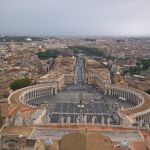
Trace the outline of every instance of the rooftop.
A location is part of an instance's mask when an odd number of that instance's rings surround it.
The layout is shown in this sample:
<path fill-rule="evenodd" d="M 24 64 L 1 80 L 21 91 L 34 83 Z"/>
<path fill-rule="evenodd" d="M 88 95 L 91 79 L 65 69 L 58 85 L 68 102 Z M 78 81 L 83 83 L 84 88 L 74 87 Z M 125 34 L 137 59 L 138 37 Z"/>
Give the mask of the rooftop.
<path fill-rule="evenodd" d="M 4 127 L 2 131 L 1 130 L 1 134 L 6 135 L 4 134 L 11 135 L 20 135 L 20 134 L 26 137 L 28 137 L 30 134 L 32 130 L 32 127 L 24 126 L 19 127 L 15 126 L 17 127 L 13 126 L 8 126 L 10 127 Z"/>
<path fill-rule="evenodd" d="M 48 74 L 45 75 L 40 78 L 39 79 L 39 80 L 48 79 L 54 80 L 59 78 L 62 74 L 63 73 L 59 73 L 61 72 L 55 70 L 51 70 Z"/>
<path fill-rule="evenodd" d="M 101 150 L 112 150 L 113 148 L 113 146 L 110 139 L 106 137 L 99 135 L 101 134 L 95 134 L 97 133 L 82 131 L 84 132 L 79 132 L 73 133 L 63 136 L 60 142 L 60 150 L 99 150 L 101 147 Z"/>

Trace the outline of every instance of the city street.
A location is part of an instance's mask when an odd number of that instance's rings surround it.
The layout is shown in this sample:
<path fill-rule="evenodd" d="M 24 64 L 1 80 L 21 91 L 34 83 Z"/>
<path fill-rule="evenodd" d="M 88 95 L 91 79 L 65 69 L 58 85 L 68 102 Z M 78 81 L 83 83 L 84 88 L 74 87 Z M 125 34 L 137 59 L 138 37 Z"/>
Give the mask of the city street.
<path fill-rule="evenodd" d="M 83 84 L 85 83 L 85 73 L 84 62 L 84 58 L 80 56 L 77 58 L 76 67 L 75 65 L 75 70 L 76 84 L 78 84 L 80 87 L 80 89 L 83 88 Z"/>

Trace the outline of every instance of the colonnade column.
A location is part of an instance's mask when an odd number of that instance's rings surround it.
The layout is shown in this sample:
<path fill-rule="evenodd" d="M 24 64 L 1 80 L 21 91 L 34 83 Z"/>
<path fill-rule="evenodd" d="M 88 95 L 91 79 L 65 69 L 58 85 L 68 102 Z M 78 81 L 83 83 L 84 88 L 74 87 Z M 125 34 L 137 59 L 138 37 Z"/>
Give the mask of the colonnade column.
<path fill-rule="evenodd" d="M 53 88 L 49 89 L 51 90 L 51 95 L 53 95 Z"/>
<path fill-rule="evenodd" d="M 107 89 L 105 88 L 104 96 L 105 95 L 107 95 Z"/>
<path fill-rule="evenodd" d="M 57 93 L 57 88 L 55 88 L 55 96 Z"/>
<path fill-rule="evenodd" d="M 110 97 L 111 93 L 111 89 L 109 88 L 108 94 Z"/>

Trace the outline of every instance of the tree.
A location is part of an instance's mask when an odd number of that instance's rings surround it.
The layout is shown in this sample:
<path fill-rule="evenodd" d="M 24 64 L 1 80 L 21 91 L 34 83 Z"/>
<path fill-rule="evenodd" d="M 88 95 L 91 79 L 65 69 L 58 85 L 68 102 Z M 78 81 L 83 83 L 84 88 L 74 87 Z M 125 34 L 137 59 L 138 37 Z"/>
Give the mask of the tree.
<path fill-rule="evenodd" d="M 38 52 L 37 55 L 39 59 L 45 59 L 52 58 L 56 58 L 58 55 L 60 53 L 56 50 L 47 50 L 44 52 Z"/>
<path fill-rule="evenodd" d="M 72 51 L 76 54 L 80 53 L 84 53 L 85 55 L 92 56 L 104 56 L 104 53 L 100 50 L 96 48 L 92 48 L 83 46 L 76 46 L 72 47 L 68 47 L 74 50 Z"/>
<path fill-rule="evenodd" d="M 13 81 L 10 85 L 10 87 L 12 90 L 16 90 L 21 88 L 26 87 L 30 85 L 31 85 L 31 80 L 27 78 L 22 78 L 24 79 L 17 79 Z"/>
<path fill-rule="evenodd" d="M 150 64 L 150 59 L 143 59 L 142 61 L 141 59 L 142 66 L 143 64 L 143 69 L 147 70 L 148 68 L 149 70 Z"/>

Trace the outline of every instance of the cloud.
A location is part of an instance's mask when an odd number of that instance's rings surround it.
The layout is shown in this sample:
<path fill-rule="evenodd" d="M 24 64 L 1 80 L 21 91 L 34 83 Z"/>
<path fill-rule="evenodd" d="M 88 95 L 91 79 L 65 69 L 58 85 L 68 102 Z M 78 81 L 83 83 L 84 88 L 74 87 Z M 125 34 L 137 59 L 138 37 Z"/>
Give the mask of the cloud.
<path fill-rule="evenodd" d="M 0 32 L 2 34 L 21 34 L 50 35 L 111 35 L 118 35 L 141 36 L 145 35 L 148 36 L 150 35 L 149 25 L 150 26 L 150 0 L 12 0 L 14 1 L 6 0 L 0 0 L 0 19 L 1 17 Z"/>

